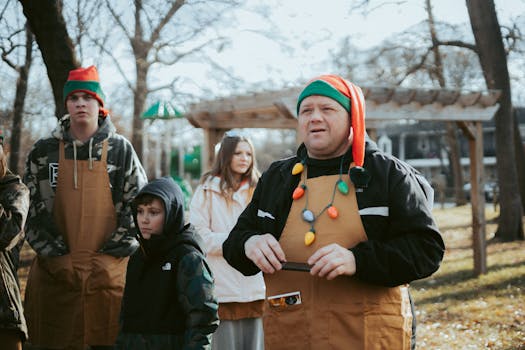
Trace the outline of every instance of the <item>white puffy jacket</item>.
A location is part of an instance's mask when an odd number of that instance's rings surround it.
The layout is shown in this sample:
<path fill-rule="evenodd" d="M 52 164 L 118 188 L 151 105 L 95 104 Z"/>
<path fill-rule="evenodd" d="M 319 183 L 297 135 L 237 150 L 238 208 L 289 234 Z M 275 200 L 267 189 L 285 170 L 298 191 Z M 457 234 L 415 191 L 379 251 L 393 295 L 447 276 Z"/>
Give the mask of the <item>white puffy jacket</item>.
<path fill-rule="evenodd" d="M 248 302 L 265 299 L 265 286 L 262 273 L 247 277 L 229 265 L 224 258 L 222 252 L 222 245 L 228 236 L 231 229 L 235 226 L 238 217 L 249 203 L 251 196 L 249 185 L 246 181 L 233 195 L 233 200 L 228 202 L 219 189 L 220 177 L 213 177 L 197 187 L 193 196 L 190 207 L 190 222 L 195 226 L 198 233 L 203 238 L 208 262 L 215 277 L 215 290 L 219 303 L 234 302 Z"/>

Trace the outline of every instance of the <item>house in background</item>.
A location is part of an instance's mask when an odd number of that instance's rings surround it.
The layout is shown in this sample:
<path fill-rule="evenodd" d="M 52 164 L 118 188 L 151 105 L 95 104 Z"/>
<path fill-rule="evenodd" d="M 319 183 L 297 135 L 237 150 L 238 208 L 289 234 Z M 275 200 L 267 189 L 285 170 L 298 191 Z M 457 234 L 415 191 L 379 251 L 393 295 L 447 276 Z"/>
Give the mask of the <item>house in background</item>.
<path fill-rule="evenodd" d="M 453 195 L 453 181 L 450 168 L 450 161 L 446 136 L 445 126 L 443 122 L 430 122 L 394 123 L 393 122 L 376 124 L 375 139 L 381 149 L 405 161 L 423 173 L 425 177 L 435 183 L 445 180 L 446 196 Z M 495 119 L 483 123 L 483 159 L 485 179 L 487 186 L 487 192 L 497 183 L 495 135 Z M 470 169 L 469 146 L 468 141 L 458 129 L 461 158 L 461 164 L 463 168 L 464 179 L 470 180 Z M 523 145 L 525 145 L 525 108 L 519 106 L 516 110 Z M 492 200 L 492 195 L 486 192 L 487 199 Z"/>

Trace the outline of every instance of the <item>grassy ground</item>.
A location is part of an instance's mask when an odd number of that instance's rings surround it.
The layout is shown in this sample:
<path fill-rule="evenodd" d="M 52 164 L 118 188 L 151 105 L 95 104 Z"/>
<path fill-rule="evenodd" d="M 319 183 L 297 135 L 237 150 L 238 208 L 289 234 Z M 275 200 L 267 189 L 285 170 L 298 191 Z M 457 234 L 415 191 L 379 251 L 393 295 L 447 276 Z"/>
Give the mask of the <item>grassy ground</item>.
<path fill-rule="evenodd" d="M 490 243 L 487 247 L 487 259 L 488 273 L 479 277 L 474 277 L 473 273 L 472 234 L 470 205 L 442 210 L 437 208 L 434 213 L 444 237 L 447 250 L 441 268 L 432 277 L 412 283 L 411 288 L 415 303 L 418 323 L 417 337 L 418 349 L 498 349 L 505 350 L 525 348 L 525 241 L 506 243 Z M 489 241 L 497 227 L 494 219 L 497 215 L 491 205 L 487 210 L 487 237 Z"/>
<path fill-rule="evenodd" d="M 465 350 L 469 349 L 514 350 L 525 350 L 525 241 L 506 243 L 492 243 L 487 246 L 488 274 L 475 278 L 473 274 L 472 234 L 470 205 L 447 209 L 436 209 L 434 213 L 439 226 L 443 234 L 447 249 L 443 263 L 439 271 L 429 278 L 412 283 L 411 290 L 415 301 L 418 324 L 417 335 L 418 349 L 429 350 Z M 32 255 L 31 251 L 26 245 L 22 253 L 20 275 L 23 289 Z M 496 229 L 494 219 L 497 215 L 489 205 L 486 212 L 487 220 L 487 238 L 490 239 Z"/>

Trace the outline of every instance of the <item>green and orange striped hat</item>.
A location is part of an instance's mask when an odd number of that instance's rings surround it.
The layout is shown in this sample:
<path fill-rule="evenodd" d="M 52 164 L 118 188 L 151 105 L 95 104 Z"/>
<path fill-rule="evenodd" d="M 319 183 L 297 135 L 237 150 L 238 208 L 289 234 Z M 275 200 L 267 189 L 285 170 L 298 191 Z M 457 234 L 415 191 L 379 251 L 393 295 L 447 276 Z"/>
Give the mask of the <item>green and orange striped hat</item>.
<path fill-rule="evenodd" d="M 70 71 L 66 82 L 63 89 L 63 97 L 65 102 L 71 93 L 79 91 L 87 93 L 96 98 L 100 105 L 103 111 L 105 97 L 100 84 L 98 72 L 95 66 L 92 65 L 86 68 L 78 68 Z"/>
<path fill-rule="evenodd" d="M 353 161 L 355 166 L 362 167 L 364 162 L 366 128 L 365 127 L 365 100 L 362 91 L 359 87 L 337 75 L 322 75 L 311 80 L 303 90 L 299 96 L 297 104 L 297 115 L 299 115 L 299 109 L 302 101 L 307 97 L 314 95 L 326 96 L 336 101 L 350 113 L 352 127 L 354 135 L 352 149 Z"/>

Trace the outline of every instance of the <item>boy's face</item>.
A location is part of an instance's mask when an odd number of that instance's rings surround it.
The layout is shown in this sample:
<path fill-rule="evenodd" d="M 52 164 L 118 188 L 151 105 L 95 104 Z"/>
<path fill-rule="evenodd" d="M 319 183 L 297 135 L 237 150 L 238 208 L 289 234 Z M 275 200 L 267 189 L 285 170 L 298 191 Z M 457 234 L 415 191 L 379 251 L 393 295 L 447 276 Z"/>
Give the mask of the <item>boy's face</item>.
<path fill-rule="evenodd" d="M 100 106 L 98 101 L 95 97 L 90 94 L 81 91 L 77 91 L 69 95 L 66 100 L 66 104 L 67 110 L 70 115 L 71 123 L 82 125 L 87 124 L 91 125 L 92 124 L 97 125 Z"/>
<path fill-rule="evenodd" d="M 138 205 L 137 210 L 137 220 L 140 231 L 144 239 L 149 239 L 153 235 L 158 235 L 162 234 L 165 218 L 165 211 L 163 203 L 160 199 L 155 198 L 151 203 L 147 204 L 142 204 Z"/>

